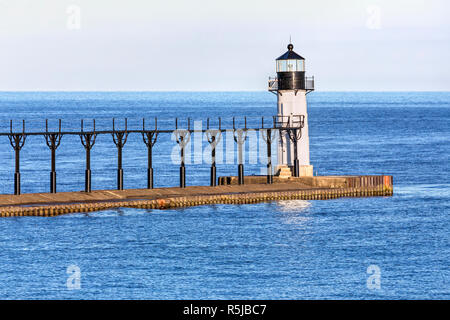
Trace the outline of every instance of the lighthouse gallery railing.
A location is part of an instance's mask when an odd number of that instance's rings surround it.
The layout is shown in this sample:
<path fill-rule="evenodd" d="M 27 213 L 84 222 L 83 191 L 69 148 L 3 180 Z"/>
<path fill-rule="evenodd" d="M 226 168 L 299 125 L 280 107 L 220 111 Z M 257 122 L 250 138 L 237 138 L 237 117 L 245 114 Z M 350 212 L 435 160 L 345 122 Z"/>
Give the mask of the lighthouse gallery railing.
<path fill-rule="evenodd" d="M 277 91 L 278 89 L 278 78 L 276 77 L 269 77 L 268 84 L 268 91 Z M 310 77 L 305 77 L 305 86 L 304 90 L 309 91 L 313 91 L 314 89 L 314 76 Z"/>

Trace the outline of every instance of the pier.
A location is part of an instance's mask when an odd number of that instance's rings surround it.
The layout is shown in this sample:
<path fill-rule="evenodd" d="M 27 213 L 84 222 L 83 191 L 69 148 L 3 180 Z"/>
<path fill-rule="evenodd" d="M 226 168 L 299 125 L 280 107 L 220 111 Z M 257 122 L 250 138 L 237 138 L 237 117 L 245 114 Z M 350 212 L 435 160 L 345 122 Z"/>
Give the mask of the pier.
<path fill-rule="evenodd" d="M 14 130 L 13 121 L 9 122 L 9 132 L 0 131 L 0 136 L 7 136 L 14 152 L 14 186 L 13 195 L 0 194 L 0 217 L 31 216 L 53 216 L 70 213 L 90 212 L 125 207 L 131 207 L 149 209 L 164 209 L 211 204 L 240 204 L 292 199 L 323 200 L 344 197 L 389 196 L 393 194 L 393 176 L 314 176 L 302 175 L 298 165 L 298 152 L 294 153 L 294 167 L 284 167 L 290 175 L 286 177 L 281 175 L 278 169 L 278 176 L 272 167 L 272 143 L 286 134 L 301 132 L 304 122 L 304 116 L 273 116 L 268 119 L 263 117 L 258 118 L 206 119 L 204 129 L 197 130 L 193 128 L 191 119 L 173 119 L 162 124 L 157 118 L 150 120 L 143 118 L 130 124 L 129 119 L 121 119 L 119 130 L 117 119 L 111 119 L 110 128 L 104 127 L 99 129 L 96 120 L 90 120 L 89 130 L 86 126 L 86 121 L 81 120 L 79 129 L 65 129 L 62 120 L 56 121 L 56 129 L 50 130 L 48 119 L 42 122 L 46 130 L 38 131 L 35 123 L 29 131 L 24 120 L 20 122 L 20 130 Z M 50 150 L 50 189 L 48 193 L 21 194 L 20 151 L 26 146 L 27 136 L 42 136 Z M 61 143 L 61 138 L 66 135 L 78 135 L 85 150 L 85 191 L 57 192 L 56 152 Z M 116 190 L 92 190 L 91 156 L 98 135 L 110 135 L 117 150 L 117 181 Z M 179 149 L 179 185 L 167 188 L 154 188 L 153 147 L 162 134 L 172 134 Z M 147 189 L 124 189 L 124 171 L 122 165 L 123 148 L 130 134 L 141 134 L 147 153 L 147 168 L 141 171 L 146 174 Z M 209 186 L 186 186 L 186 170 L 185 161 L 186 151 L 191 135 L 197 132 L 201 133 L 210 147 L 210 173 Z M 243 154 L 248 135 L 252 130 L 258 133 L 265 143 L 266 163 L 266 175 L 253 176 L 245 175 Z M 217 177 L 216 148 L 220 139 L 225 139 L 225 133 L 237 146 L 237 175 Z"/>
<path fill-rule="evenodd" d="M 325 200 L 346 197 L 392 196 L 393 192 L 392 176 L 335 176 L 313 177 L 282 179 L 274 176 L 274 184 L 265 184 L 265 177 L 259 176 L 248 176 L 244 178 L 251 184 L 238 185 L 238 177 L 220 177 L 218 182 L 222 185 L 213 187 L 207 186 L 199 186 L 147 189 L 111 190 L 101 190 L 86 192 L 37 193 L 18 195 L 0 195 L 0 217 L 36 216 L 47 217 L 73 213 L 86 213 L 123 207 L 147 209 L 170 209 L 202 205 L 227 204 L 244 204 L 282 200 Z"/>
<path fill-rule="evenodd" d="M 300 139 L 305 118 L 301 116 L 276 116 L 270 117 L 246 117 L 226 119 L 210 119 L 200 120 L 201 129 L 195 129 L 191 118 L 166 120 L 156 119 L 110 119 L 99 128 L 99 120 L 80 120 L 78 128 L 66 127 L 63 120 L 51 121 L 54 127 L 51 131 L 48 119 L 33 125 L 29 131 L 25 120 L 18 122 L 9 121 L 9 131 L 0 131 L 0 137 L 7 136 L 14 152 L 14 189 L 12 195 L 0 194 L 0 217 L 33 216 L 54 216 L 70 213 L 81 213 L 125 207 L 149 209 L 166 209 L 202 205 L 225 204 L 241 204 L 291 199 L 322 200 L 346 197 L 389 196 L 393 194 L 393 177 L 388 175 L 370 176 L 314 176 L 306 174 L 298 165 L 298 152 L 293 153 L 293 166 L 284 165 L 281 169 L 272 169 L 272 143 L 279 141 L 287 134 L 292 134 Z M 42 136 L 50 152 L 50 188 L 48 193 L 21 194 L 20 152 L 26 145 L 28 136 Z M 85 150 L 85 183 L 84 191 L 57 192 L 56 152 L 61 143 L 61 138 L 67 135 L 77 135 Z M 111 135 L 111 145 L 117 149 L 117 184 L 115 190 L 95 190 L 92 186 L 91 157 L 98 135 Z M 179 166 L 179 185 L 167 188 L 155 188 L 154 181 L 153 156 L 153 147 L 160 136 L 166 134 L 172 135 L 179 150 L 179 159 L 173 164 Z M 147 189 L 124 189 L 123 148 L 130 134 L 140 135 L 147 155 L 147 168 L 142 168 L 143 178 L 147 180 Z M 209 186 L 186 186 L 186 148 L 191 147 L 188 143 L 194 133 L 201 133 L 209 147 L 210 167 Z M 265 159 L 266 175 L 245 175 L 243 155 L 250 131 L 258 133 L 264 146 L 259 148 Z M 216 149 L 220 140 L 226 139 L 236 144 L 237 176 L 217 176 L 218 163 L 216 157 Z M 46 130 L 36 130 L 42 125 Z"/>

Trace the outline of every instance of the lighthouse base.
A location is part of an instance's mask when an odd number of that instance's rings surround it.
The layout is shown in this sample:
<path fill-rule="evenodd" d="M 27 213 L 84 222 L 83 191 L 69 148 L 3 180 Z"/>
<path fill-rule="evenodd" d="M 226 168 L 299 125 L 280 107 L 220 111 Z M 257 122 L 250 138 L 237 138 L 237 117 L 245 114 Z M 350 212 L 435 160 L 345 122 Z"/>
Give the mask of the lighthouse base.
<path fill-rule="evenodd" d="M 308 177 L 312 177 L 313 175 L 313 166 L 311 165 L 303 165 L 299 167 L 299 176 L 301 177 L 303 176 Z"/>

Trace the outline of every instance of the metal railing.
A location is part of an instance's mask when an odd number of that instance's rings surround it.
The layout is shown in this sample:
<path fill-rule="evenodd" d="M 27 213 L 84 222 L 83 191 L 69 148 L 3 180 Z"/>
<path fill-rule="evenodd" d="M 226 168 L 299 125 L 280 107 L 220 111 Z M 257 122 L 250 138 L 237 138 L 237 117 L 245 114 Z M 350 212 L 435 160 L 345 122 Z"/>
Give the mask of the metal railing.
<path fill-rule="evenodd" d="M 278 115 L 274 117 L 275 121 L 275 127 L 279 129 L 290 129 L 303 128 L 305 119 L 305 115 L 292 115 L 288 116 Z"/>
<path fill-rule="evenodd" d="M 288 116 L 277 116 L 276 119 L 277 120 L 276 124 L 281 132 L 285 132 L 293 144 L 294 150 L 294 166 L 293 171 L 294 177 L 299 177 L 300 168 L 298 154 L 298 142 L 301 138 L 302 134 L 302 128 L 304 127 L 305 117 L 304 115 L 292 115 Z"/>
<path fill-rule="evenodd" d="M 277 91 L 278 89 L 278 80 L 275 76 L 275 78 L 269 77 L 268 84 L 268 91 Z"/>
<path fill-rule="evenodd" d="M 305 90 L 309 92 L 314 90 L 314 76 L 310 76 L 312 77 L 305 77 L 304 87 L 304 91 Z M 279 90 L 278 89 L 278 78 L 276 77 L 269 77 L 268 84 L 268 91 L 272 91 L 271 92 Z"/>
<path fill-rule="evenodd" d="M 310 77 L 305 77 L 305 90 L 310 91 L 314 90 L 314 76 Z"/>

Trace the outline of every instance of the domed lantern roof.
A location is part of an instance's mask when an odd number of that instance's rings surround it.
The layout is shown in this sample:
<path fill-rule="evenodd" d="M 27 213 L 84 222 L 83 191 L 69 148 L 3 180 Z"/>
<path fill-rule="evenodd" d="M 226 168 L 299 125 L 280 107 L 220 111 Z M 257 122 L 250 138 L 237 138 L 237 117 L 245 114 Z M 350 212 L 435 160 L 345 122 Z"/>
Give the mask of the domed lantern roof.
<path fill-rule="evenodd" d="M 303 72 L 305 71 L 304 67 L 304 63 L 305 59 L 301 56 L 295 52 L 293 50 L 293 44 L 291 44 L 287 45 L 288 51 L 276 59 L 277 68 L 277 72 Z"/>

